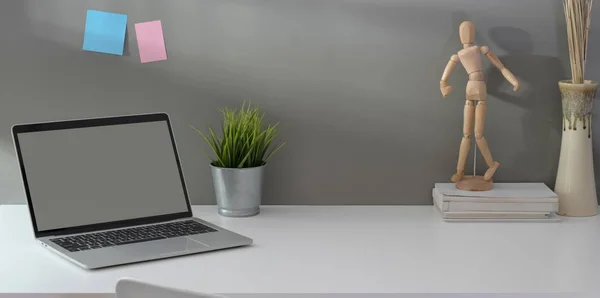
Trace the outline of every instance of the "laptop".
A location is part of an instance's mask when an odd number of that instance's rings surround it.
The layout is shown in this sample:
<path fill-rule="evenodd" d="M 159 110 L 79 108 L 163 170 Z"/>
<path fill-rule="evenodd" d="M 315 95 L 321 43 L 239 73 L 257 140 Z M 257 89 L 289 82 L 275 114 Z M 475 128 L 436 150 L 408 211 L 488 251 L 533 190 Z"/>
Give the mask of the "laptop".
<path fill-rule="evenodd" d="M 188 194 L 169 118 L 165 113 L 148 114 L 16 125 L 11 128 L 35 237 L 41 245 L 83 268 L 91 269 L 243 246 L 251 244 L 251 239 L 197 218 L 193 217 Z"/>

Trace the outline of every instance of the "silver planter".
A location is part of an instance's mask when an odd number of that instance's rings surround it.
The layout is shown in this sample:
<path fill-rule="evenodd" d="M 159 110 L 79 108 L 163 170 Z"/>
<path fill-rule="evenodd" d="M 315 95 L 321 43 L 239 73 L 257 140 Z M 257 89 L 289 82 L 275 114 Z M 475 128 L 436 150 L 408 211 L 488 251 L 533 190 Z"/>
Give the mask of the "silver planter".
<path fill-rule="evenodd" d="M 265 165 L 259 167 L 247 168 L 222 168 L 211 165 L 211 169 L 215 191 L 219 214 L 230 217 L 246 217 L 255 215 L 260 212 L 260 206 L 262 195 L 262 189 Z"/>

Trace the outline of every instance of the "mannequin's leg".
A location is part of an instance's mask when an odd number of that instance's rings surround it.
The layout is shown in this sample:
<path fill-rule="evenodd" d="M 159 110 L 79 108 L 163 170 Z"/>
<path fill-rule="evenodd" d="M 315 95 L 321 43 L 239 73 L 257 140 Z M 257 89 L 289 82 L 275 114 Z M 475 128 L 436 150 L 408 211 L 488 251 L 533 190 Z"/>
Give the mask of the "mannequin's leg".
<path fill-rule="evenodd" d="M 475 114 L 475 110 L 474 101 L 470 100 L 466 100 L 464 108 L 463 138 L 462 138 L 460 146 L 458 162 L 457 167 L 457 172 L 452 176 L 451 181 L 454 182 L 460 181 L 464 175 L 464 170 L 468 153 L 470 148 L 471 139 L 473 128 L 473 122 Z"/>
<path fill-rule="evenodd" d="M 490 180 L 499 166 L 499 163 L 493 160 L 492 155 L 489 149 L 488 144 L 484 136 L 484 124 L 486 113 L 486 101 L 479 101 L 476 108 L 475 117 L 475 132 L 476 142 L 479 149 L 485 160 L 485 161 L 489 168 L 484 175 L 484 180 Z"/>

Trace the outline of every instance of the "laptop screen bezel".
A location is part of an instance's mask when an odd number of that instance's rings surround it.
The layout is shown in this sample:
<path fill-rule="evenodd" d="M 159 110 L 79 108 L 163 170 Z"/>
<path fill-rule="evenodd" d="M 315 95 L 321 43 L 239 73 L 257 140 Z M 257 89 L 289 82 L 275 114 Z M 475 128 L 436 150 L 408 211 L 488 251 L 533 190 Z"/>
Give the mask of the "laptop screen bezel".
<path fill-rule="evenodd" d="M 34 232 L 36 238 L 89 232 L 103 230 L 120 228 L 137 225 L 149 224 L 184 218 L 192 217 L 191 206 L 187 189 L 169 117 L 166 113 L 153 113 L 149 114 L 95 118 L 76 120 L 69 120 L 39 123 L 14 125 L 12 128 L 13 139 L 28 205 L 31 220 Z M 62 130 L 93 127 L 118 125 L 151 122 L 158 122 L 165 121 L 168 127 L 174 154 L 186 202 L 187 211 L 139 218 L 115 221 L 71 227 L 39 231 L 37 224 L 25 167 L 19 141 L 19 134 L 36 132 Z"/>

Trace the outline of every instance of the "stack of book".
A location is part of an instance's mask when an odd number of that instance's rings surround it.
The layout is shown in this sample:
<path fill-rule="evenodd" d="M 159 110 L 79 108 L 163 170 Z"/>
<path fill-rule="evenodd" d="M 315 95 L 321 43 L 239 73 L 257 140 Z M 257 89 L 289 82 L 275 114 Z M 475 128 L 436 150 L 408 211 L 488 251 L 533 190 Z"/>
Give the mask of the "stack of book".
<path fill-rule="evenodd" d="M 441 213 L 445 221 L 495 220 L 508 221 L 518 220 L 553 221 L 558 220 L 556 213 L 558 209 L 558 196 L 543 183 L 494 183 L 492 191 L 467 191 L 456 189 L 455 183 L 436 183 L 433 189 L 433 203 Z"/>

